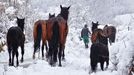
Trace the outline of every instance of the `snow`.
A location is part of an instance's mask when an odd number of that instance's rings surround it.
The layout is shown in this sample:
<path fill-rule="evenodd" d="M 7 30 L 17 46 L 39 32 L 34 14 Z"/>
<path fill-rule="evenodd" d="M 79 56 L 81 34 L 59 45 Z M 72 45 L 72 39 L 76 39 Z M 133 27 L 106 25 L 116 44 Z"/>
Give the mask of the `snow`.
<path fill-rule="evenodd" d="M 5 52 L 1 52 L 0 55 L 0 75 L 45 75 L 43 74 L 50 75 L 80 75 L 127 75 L 128 71 L 128 69 L 131 65 L 132 58 L 134 53 L 134 35 L 134 31 L 133 33 L 134 27 L 134 11 L 133 0 L 88 0 L 83 0 L 85 1 L 79 0 L 57 0 L 53 1 L 47 0 L 30 0 L 26 10 L 27 10 L 27 13 L 24 9 L 24 0 L 18 0 L 18 3 L 23 7 L 19 10 L 19 14 L 16 14 L 21 18 L 25 16 L 27 17 L 26 20 L 25 30 L 26 35 L 27 43 L 25 43 L 25 48 L 24 63 L 20 63 L 20 67 L 9 67 L 8 64 L 8 53 L 7 48 L 5 45 L 4 48 Z M 58 67 L 58 62 L 56 66 L 57 67 L 51 67 L 46 60 L 47 59 L 43 60 L 41 58 L 41 53 L 39 58 L 38 59 L 37 55 L 35 60 L 32 59 L 33 49 L 33 40 L 31 32 L 32 32 L 34 22 L 39 19 L 47 19 L 49 13 L 53 14 L 54 13 L 57 15 L 60 11 L 60 3 L 64 6 L 69 6 L 71 5 L 68 23 L 69 25 L 69 33 L 67 39 L 65 51 L 65 55 L 66 60 L 62 62 L 63 67 Z M 88 49 L 84 49 L 84 42 L 79 40 L 80 32 L 84 24 L 88 24 L 88 26 L 91 32 L 91 21 L 99 21 L 100 24 L 99 28 L 103 28 L 106 24 L 114 26 L 117 28 L 116 41 L 111 45 L 109 45 L 110 60 L 110 64 L 107 70 L 103 71 L 102 72 L 98 63 L 97 72 L 95 73 L 89 73 L 91 72 L 90 65 L 90 51 L 91 41 L 90 41 Z M 7 18 L 3 17 L 4 21 L 4 23 L 0 23 L 3 27 L 7 27 L 7 29 L 12 26 L 16 26 L 16 19 L 10 20 L 10 22 Z M 14 14 L 17 10 L 13 7 L 10 7 L 6 9 L 6 15 L 14 15 Z M 20 49 L 19 47 L 19 59 L 21 58 Z M 1 32 L 0 36 L 4 36 Z"/>

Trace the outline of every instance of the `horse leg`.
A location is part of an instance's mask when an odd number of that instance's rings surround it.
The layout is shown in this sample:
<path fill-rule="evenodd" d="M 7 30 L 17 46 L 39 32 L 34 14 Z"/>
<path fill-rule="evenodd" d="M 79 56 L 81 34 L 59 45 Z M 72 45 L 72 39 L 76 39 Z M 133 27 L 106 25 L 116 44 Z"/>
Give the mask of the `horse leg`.
<path fill-rule="evenodd" d="M 91 63 L 90 61 L 92 71 L 95 72 L 96 72 L 97 63 L 98 62 L 93 60 L 95 59 L 91 58 Z"/>
<path fill-rule="evenodd" d="M 49 46 L 48 57 L 48 61 L 50 65 L 53 65 L 52 56 L 52 48 L 53 50 L 51 41 L 49 41 Z"/>
<path fill-rule="evenodd" d="M 101 61 L 100 64 L 101 64 L 100 67 L 101 65 L 101 70 L 104 71 L 103 65 L 104 67 L 104 61 Z"/>
<path fill-rule="evenodd" d="M 54 51 L 54 62 L 57 62 L 57 58 L 58 48 L 57 46 Z"/>
<path fill-rule="evenodd" d="M 25 61 L 24 60 L 23 58 L 24 54 L 24 43 L 21 47 L 21 53 L 22 57 L 21 58 L 21 62 Z"/>
<path fill-rule="evenodd" d="M 61 63 L 61 59 L 62 49 L 63 47 L 61 43 L 60 46 L 60 47 L 58 55 L 59 60 L 59 64 L 60 68 L 62 66 Z"/>
<path fill-rule="evenodd" d="M 65 51 L 65 46 L 63 46 L 63 49 L 62 60 L 65 60 L 65 54 L 64 49 Z"/>
<path fill-rule="evenodd" d="M 15 49 L 13 49 L 12 54 L 12 61 L 11 66 L 14 66 L 14 59 L 15 53 Z"/>
<path fill-rule="evenodd" d="M 47 43 L 48 42 L 44 43 L 46 48 L 46 52 L 48 52 L 48 48 Z"/>
<path fill-rule="evenodd" d="M 12 50 L 10 46 L 8 44 L 8 48 L 9 58 L 9 66 L 11 66 L 11 52 Z"/>
<path fill-rule="evenodd" d="M 42 43 L 42 61 L 44 58 L 44 40 Z"/>
<path fill-rule="evenodd" d="M 18 53 L 18 49 L 16 49 L 16 57 L 17 61 L 16 59 L 17 66 L 19 66 L 18 56 L 19 54 Z"/>
<path fill-rule="evenodd" d="M 112 45 L 112 42 L 110 37 L 109 40 L 110 45 Z"/>
<path fill-rule="evenodd" d="M 106 69 L 107 69 L 109 64 L 109 60 L 110 59 L 106 60 Z"/>
<path fill-rule="evenodd" d="M 33 59 L 35 59 L 35 53 L 37 48 L 35 43 L 36 43 L 34 40 L 34 50 L 33 55 Z"/>

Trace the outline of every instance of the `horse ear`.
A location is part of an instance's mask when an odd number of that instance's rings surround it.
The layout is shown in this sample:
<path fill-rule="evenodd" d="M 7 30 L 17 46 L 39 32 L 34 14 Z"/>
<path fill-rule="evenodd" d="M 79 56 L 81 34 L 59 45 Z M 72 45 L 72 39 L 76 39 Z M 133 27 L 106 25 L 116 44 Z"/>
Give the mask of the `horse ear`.
<path fill-rule="evenodd" d="M 62 5 L 60 5 L 61 10 L 62 9 Z"/>
<path fill-rule="evenodd" d="M 98 20 L 96 23 L 98 24 Z"/>
<path fill-rule="evenodd" d="M 22 19 L 25 20 L 25 18 Z"/>
<path fill-rule="evenodd" d="M 55 12 L 53 15 L 55 16 Z"/>
<path fill-rule="evenodd" d="M 20 18 L 16 17 L 18 21 L 18 19 Z"/>
<path fill-rule="evenodd" d="M 51 15 L 49 12 L 49 17 Z"/>
<path fill-rule="evenodd" d="M 94 24 L 93 20 L 92 23 L 93 24 Z"/>
<path fill-rule="evenodd" d="M 68 11 L 70 9 L 71 5 L 68 7 Z"/>

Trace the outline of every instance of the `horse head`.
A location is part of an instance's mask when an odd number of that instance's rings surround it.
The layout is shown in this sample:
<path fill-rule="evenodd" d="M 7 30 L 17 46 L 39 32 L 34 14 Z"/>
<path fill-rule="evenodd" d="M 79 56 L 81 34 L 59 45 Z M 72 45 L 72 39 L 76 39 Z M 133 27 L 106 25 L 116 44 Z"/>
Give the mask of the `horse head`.
<path fill-rule="evenodd" d="M 97 30 L 99 23 L 98 25 L 98 20 L 95 24 L 92 20 L 92 33 L 96 28 Z"/>
<path fill-rule="evenodd" d="M 67 7 L 62 7 L 62 5 L 60 5 L 61 11 L 59 15 L 60 15 L 67 21 L 68 20 L 69 10 L 71 6 Z"/>
<path fill-rule="evenodd" d="M 55 17 L 55 13 L 51 15 L 49 12 L 49 19 Z"/>
<path fill-rule="evenodd" d="M 22 31 L 24 30 L 25 18 L 21 19 L 17 17 L 17 21 L 18 27 L 19 27 L 23 30 Z"/>

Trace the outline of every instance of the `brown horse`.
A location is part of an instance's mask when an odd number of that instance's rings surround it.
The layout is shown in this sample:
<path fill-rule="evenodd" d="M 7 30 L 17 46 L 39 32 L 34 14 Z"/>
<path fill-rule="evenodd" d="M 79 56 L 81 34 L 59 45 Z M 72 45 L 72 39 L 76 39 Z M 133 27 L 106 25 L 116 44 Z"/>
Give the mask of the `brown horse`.
<path fill-rule="evenodd" d="M 34 42 L 34 46 L 33 59 L 35 59 L 35 52 L 38 50 L 40 50 L 40 42 L 42 38 L 42 59 L 44 59 L 44 44 L 46 47 L 46 54 L 48 52 L 47 41 L 46 43 L 47 39 L 47 20 L 39 20 L 35 22 L 33 32 Z M 49 14 L 49 18 L 55 17 L 55 13 L 54 15 Z"/>
<path fill-rule="evenodd" d="M 46 36 L 48 36 L 49 50 L 48 54 L 50 59 L 49 60 L 50 65 L 55 65 L 55 64 L 57 61 L 57 55 L 58 53 L 59 65 L 60 67 L 61 65 L 61 56 L 63 56 L 63 60 L 65 55 L 64 52 L 65 46 L 67 34 L 68 34 L 68 27 L 67 22 L 69 11 L 68 11 L 70 7 L 71 6 L 67 7 L 62 7 L 60 4 L 61 12 L 57 17 L 49 19 L 47 22 L 47 32 L 48 32 L 50 33 Z"/>
<path fill-rule="evenodd" d="M 104 25 L 106 26 L 103 28 L 103 32 L 109 39 L 110 44 L 113 44 L 111 43 L 115 42 L 116 32 L 116 28 L 113 26 Z"/>

